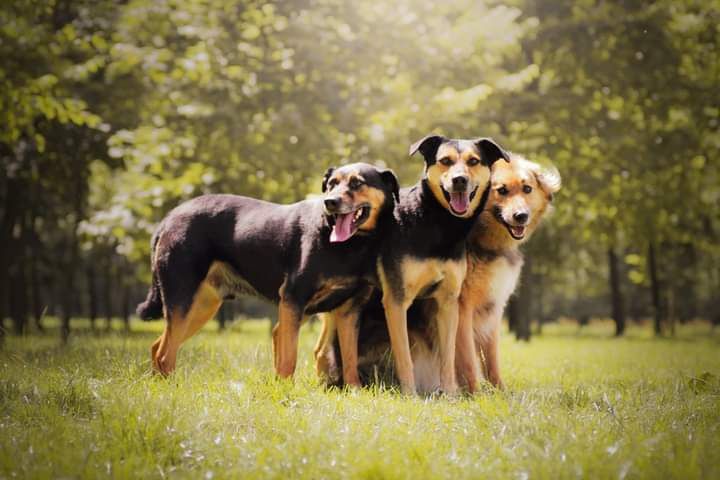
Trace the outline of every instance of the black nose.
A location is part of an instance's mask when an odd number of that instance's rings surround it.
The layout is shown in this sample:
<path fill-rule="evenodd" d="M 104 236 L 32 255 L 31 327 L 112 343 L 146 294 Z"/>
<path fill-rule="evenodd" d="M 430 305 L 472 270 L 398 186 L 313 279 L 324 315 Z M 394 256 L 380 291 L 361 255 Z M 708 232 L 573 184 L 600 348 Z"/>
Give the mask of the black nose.
<path fill-rule="evenodd" d="M 528 213 L 524 212 L 513 213 L 513 219 L 520 224 L 523 224 L 527 222 L 529 215 Z"/>
<path fill-rule="evenodd" d="M 464 176 L 459 176 L 452 178 L 452 182 L 454 190 L 458 191 L 462 191 L 466 190 L 468 183 L 468 177 Z"/>
<path fill-rule="evenodd" d="M 337 210 L 339 208 L 340 204 L 340 198 L 336 197 L 332 197 L 330 198 L 326 198 L 324 201 L 325 209 L 329 212 L 333 212 Z"/>

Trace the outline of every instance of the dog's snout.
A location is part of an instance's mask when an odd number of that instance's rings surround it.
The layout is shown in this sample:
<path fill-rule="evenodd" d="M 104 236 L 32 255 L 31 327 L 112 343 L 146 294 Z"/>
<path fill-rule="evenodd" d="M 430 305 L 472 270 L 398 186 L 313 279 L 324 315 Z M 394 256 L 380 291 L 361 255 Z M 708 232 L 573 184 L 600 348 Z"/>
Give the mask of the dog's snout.
<path fill-rule="evenodd" d="M 521 224 L 525 224 L 529 218 L 529 214 L 526 212 L 516 212 L 513 214 L 513 218 L 517 223 Z"/>
<path fill-rule="evenodd" d="M 340 206 L 342 200 L 338 197 L 329 197 L 324 200 L 324 205 L 326 210 L 331 213 L 337 211 Z"/>
<path fill-rule="evenodd" d="M 468 183 L 468 177 L 463 175 L 459 175 L 461 176 L 456 176 L 452 178 L 452 182 L 454 190 L 459 191 L 463 191 L 467 189 Z"/>

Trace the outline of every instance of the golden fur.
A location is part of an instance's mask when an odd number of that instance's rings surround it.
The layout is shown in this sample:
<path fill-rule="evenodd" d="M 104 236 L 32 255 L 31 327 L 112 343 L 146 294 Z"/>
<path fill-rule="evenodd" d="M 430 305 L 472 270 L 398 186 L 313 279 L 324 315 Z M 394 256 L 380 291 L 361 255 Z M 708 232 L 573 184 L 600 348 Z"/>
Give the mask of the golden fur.
<path fill-rule="evenodd" d="M 458 333 L 456 341 L 456 365 L 458 378 L 472 392 L 477 390 L 477 381 L 481 374 L 495 386 L 502 388 L 502 380 L 500 375 L 498 344 L 502 316 L 508 299 L 515 289 L 521 271 L 523 260 L 519 247 L 526 241 L 538 226 L 550 207 L 553 194 L 560 189 L 560 176 L 556 171 L 544 168 L 517 155 L 511 155 L 511 162 L 496 162 L 491 169 L 491 191 L 486 209 L 482 212 L 468 240 L 467 271 L 460 295 Z M 440 365 L 436 347 L 413 345 L 412 351 L 418 390 L 428 392 L 436 390 L 439 386 Z M 512 237 L 507 226 L 501 222 L 501 218 L 524 208 L 530 213 L 524 237 L 519 240 Z M 529 194 L 523 191 L 525 184 L 533 188 Z M 415 335 L 415 342 L 423 342 L 423 336 Z"/>

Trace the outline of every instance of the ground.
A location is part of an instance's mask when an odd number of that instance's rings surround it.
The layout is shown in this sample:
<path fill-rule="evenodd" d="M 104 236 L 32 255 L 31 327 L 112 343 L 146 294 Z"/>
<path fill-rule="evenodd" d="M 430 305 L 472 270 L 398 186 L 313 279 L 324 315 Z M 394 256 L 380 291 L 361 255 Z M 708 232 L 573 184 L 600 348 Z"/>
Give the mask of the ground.
<path fill-rule="evenodd" d="M 0 478 L 97 477 L 140 478 L 225 478 L 482 478 L 720 478 L 720 335 L 704 323 L 681 328 L 676 339 L 652 339 L 649 328 L 632 327 L 624 339 L 611 338 L 612 326 L 606 323 L 593 324 L 581 331 L 574 325 L 552 325 L 526 345 L 505 335 L 501 351 L 507 390 L 500 393 L 489 388 L 472 398 L 405 398 L 392 389 L 378 388 L 359 392 L 322 389 L 312 370 L 311 351 L 318 326 L 303 327 L 299 372 L 294 382 L 276 380 L 272 373 L 267 321 L 245 321 L 220 334 L 209 327 L 180 350 L 179 369 L 169 380 L 150 375 L 149 348 L 162 323 L 133 323 L 131 334 L 118 332 L 96 337 L 87 332 L 75 333 L 68 347 L 59 348 L 56 334 L 9 337 L 0 356 Z"/>

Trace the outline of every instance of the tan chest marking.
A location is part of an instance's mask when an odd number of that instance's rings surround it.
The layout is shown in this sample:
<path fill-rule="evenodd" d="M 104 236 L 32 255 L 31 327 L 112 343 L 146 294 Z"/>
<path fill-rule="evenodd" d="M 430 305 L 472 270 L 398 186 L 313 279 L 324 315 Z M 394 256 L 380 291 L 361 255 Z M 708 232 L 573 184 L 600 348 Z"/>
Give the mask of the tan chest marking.
<path fill-rule="evenodd" d="M 344 290 L 352 288 L 357 284 L 357 279 L 353 277 L 335 277 L 328 279 L 321 279 L 318 284 L 316 291 L 307 303 L 306 308 L 310 308 L 321 302 L 334 293 L 339 290 Z"/>
<path fill-rule="evenodd" d="M 499 319 L 510 296 L 516 288 L 523 262 L 514 261 L 504 256 L 499 256 L 491 261 L 469 254 L 467 275 L 464 282 L 461 295 L 461 302 L 466 305 L 471 306 L 474 313 L 474 326 L 476 330 L 481 330 L 486 327 L 490 329 L 494 328 L 492 322 Z"/>
<path fill-rule="evenodd" d="M 420 259 L 413 257 L 404 257 L 401 266 L 401 274 L 406 300 L 411 302 L 424 290 L 437 284 L 432 296 L 437 298 L 458 297 L 466 270 L 466 260 L 458 260 Z"/>

